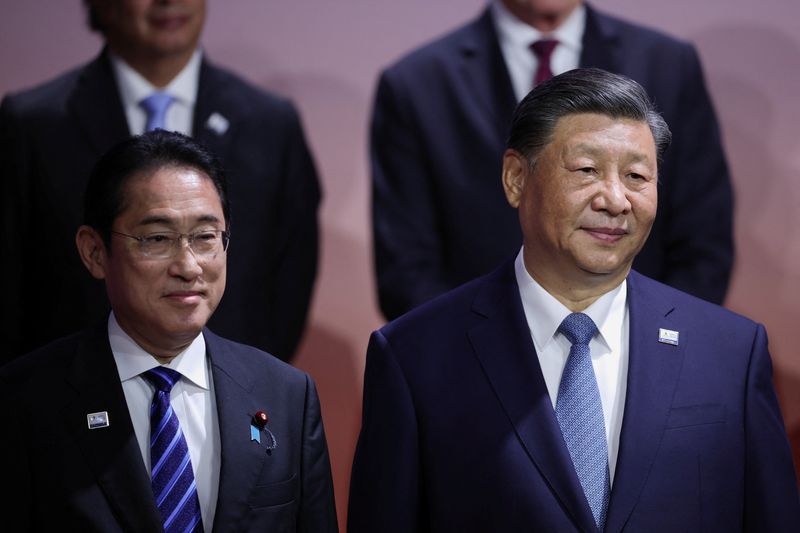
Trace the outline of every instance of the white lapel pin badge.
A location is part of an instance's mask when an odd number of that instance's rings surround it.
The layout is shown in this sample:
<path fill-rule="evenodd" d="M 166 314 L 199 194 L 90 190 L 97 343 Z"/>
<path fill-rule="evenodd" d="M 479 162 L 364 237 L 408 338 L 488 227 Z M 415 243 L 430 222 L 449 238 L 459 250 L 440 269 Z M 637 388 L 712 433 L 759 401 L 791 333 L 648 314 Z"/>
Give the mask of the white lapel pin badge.
<path fill-rule="evenodd" d="M 105 411 L 99 412 L 91 413 L 87 414 L 87 423 L 89 429 L 95 429 L 107 427 L 110 425 L 110 421 L 108 413 Z"/>
<path fill-rule="evenodd" d="M 658 341 L 661 343 L 673 345 L 677 346 L 679 343 L 679 332 L 677 331 L 661 328 L 659 328 L 659 336 Z"/>
<path fill-rule="evenodd" d="M 220 136 L 224 134 L 229 127 L 229 121 L 223 116 L 217 112 L 213 112 L 209 117 L 206 123 L 206 127 L 210 129 Z"/>

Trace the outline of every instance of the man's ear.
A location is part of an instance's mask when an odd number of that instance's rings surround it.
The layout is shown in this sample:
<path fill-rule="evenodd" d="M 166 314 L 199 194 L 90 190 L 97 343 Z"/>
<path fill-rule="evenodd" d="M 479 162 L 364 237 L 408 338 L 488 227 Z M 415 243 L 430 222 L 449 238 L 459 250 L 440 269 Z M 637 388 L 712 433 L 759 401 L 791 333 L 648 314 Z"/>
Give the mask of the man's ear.
<path fill-rule="evenodd" d="M 80 257 L 82 261 L 93 277 L 97 279 L 104 279 L 106 276 L 107 260 L 107 252 L 105 244 L 101 235 L 93 228 L 89 226 L 83 225 L 79 227 L 76 236 L 76 243 Z"/>
<path fill-rule="evenodd" d="M 518 208 L 521 200 L 523 188 L 528 172 L 528 159 L 514 149 L 507 149 L 503 156 L 502 180 L 505 193 L 508 202 L 513 208 Z"/>

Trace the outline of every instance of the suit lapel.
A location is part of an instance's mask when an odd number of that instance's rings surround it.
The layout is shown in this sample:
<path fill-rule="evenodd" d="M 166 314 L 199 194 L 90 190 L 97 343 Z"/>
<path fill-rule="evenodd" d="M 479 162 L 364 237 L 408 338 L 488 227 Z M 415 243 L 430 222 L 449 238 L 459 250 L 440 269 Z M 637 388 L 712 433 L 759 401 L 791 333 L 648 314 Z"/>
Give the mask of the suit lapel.
<path fill-rule="evenodd" d="M 687 342 L 687 332 L 680 331 L 680 344 L 676 346 L 659 342 L 659 328 L 677 329 L 669 315 L 675 310 L 671 304 L 663 302 L 659 295 L 648 292 L 647 281 L 633 271 L 628 278 L 628 301 L 630 321 L 629 362 L 625 405 L 617 466 L 606 525 L 606 531 L 620 531 L 630 516 L 647 479 L 666 425 L 674 393 L 681 369 Z"/>
<path fill-rule="evenodd" d="M 92 150 L 98 158 L 113 145 L 129 136 L 129 129 L 116 82 L 106 50 L 85 67 L 78 78 L 75 88 L 67 102 L 67 107 Z"/>
<path fill-rule="evenodd" d="M 459 56 L 458 68 L 461 75 L 461 84 L 472 92 L 476 97 L 470 100 L 478 103 L 478 107 L 487 118 L 497 139 L 505 139 L 508 134 L 508 129 L 516 104 L 516 99 L 502 54 L 490 10 L 487 8 L 481 16 L 467 28 L 458 46 Z"/>
<path fill-rule="evenodd" d="M 226 84 L 219 79 L 221 73 L 203 59 L 200 69 L 197 98 L 193 118 L 193 137 L 199 141 L 224 161 L 228 159 L 230 141 L 233 137 L 232 131 L 235 127 L 234 115 L 237 105 L 227 105 L 227 91 Z"/>
<path fill-rule="evenodd" d="M 74 362 L 66 378 L 76 391 L 76 396 L 66 406 L 66 429 L 74 437 L 120 525 L 124 525 L 127 530 L 148 532 L 161 530 L 161 521 L 152 492 L 149 475 L 146 470 L 131 422 L 127 405 L 108 341 L 105 324 L 88 331 L 79 346 Z M 88 429 L 87 414 L 106 411 L 109 419 L 108 428 Z"/>
<path fill-rule="evenodd" d="M 236 523 L 249 512 L 248 498 L 259 476 L 267 455 L 264 445 L 250 440 L 250 429 L 252 417 L 259 409 L 268 410 L 269 406 L 257 405 L 251 393 L 253 385 L 252 375 L 245 366 L 240 364 L 235 353 L 231 352 L 230 346 L 208 330 L 203 331 L 212 365 L 213 383 L 216 399 L 221 445 L 221 462 L 218 497 L 213 531 L 236 531 Z"/>
<path fill-rule="evenodd" d="M 474 304 L 473 311 L 486 318 L 469 332 L 469 337 L 478 359 L 492 387 L 527 453 L 566 511 L 581 530 L 596 531 L 591 512 L 576 475 L 553 410 L 524 315 L 515 278 L 513 262 L 509 263 L 492 275 Z"/>
<path fill-rule="evenodd" d="M 581 67 L 596 67 L 612 72 L 620 72 L 621 65 L 620 56 L 621 52 L 619 42 L 618 31 L 612 20 L 598 13 L 587 4 L 586 9 L 586 25 L 582 41 L 582 50 L 579 62 Z"/>

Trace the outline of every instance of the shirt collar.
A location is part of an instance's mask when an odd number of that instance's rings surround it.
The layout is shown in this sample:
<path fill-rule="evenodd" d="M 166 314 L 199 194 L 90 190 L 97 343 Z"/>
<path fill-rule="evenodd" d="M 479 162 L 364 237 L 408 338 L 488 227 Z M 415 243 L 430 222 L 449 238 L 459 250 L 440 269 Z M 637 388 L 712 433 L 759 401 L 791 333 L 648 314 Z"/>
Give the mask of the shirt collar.
<path fill-rule="evenodd" d="M 185 105 L 192 107 L 196 100 L 199 81 L 199 75 L 202 56 L 201 50 L 197 49 L 187 64 L 167 86 L 162 88 L 155 87 L 121 58 L 109 50 L 109 57 L 118 85 L 124 107 L 138 106 L 140 102 L 154 92 L 160 90 L 167 93 Z"/>
<path fill-rule="evenodd" d="M 500 0 L 493 0 L 490 7 L 499 39 L 515 47 L 529 48 L 531 44 L 543 38 L 553 38 L 558 40 L 560 44 L 580 52 L 582 45 L 582 39 L 585 28 L 586 16 L 586 6 L 582 3 L 576 7 L 567 19 L 554 32 L 547 34 L 543 33 L 517 18 L 504 6 Z"/>
<path fill-rule="evenodd" d="M 522 248 L 515 261 L 515 273 L 527 321 L 535 344 L 543 349 L 555 338 L 559 325 L 571 311 L 549 293 L 534 279 L 530 275 L 524 265 Z M 618 353 L 621 349 L 620 331 L 622 331 L 627 305 L 627 280 L 624 280 L 621 284 L 605 294 L 583 311 L 593 320 L 598 329 L 599 335 L 595 338 L 603 343 L 611 352 Z"/>
<path fill-rule="evenodd" d="M 108 335 L 111 348 L 120 377 L 122 382 L 132 379 L 147 371 L 160 365 L 158 360 L 142 348 L 120 327 L 112 311 L 109 317 L 108 324 Z M 176 371 L 199 387 L 209 390 L 209 382 L 206 361 L 206 349 L 203 334 L 198 334 L 188 347 L 180 353 L 165 366 Z"/>

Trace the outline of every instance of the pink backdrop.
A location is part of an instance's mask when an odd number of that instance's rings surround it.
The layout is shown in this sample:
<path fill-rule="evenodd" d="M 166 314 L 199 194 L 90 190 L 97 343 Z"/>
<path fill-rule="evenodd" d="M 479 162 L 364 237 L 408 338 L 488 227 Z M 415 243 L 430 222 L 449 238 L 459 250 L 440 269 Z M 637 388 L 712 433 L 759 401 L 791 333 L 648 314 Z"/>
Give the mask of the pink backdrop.
<path fill-rule="evenodd" d="M 368 206 L 367 127 L 372 92 L 379 70 L 412 48 L 477 15 L 484 0 L 408 1 L 364 0 L 281 2 L 274 0 L 240 0 L 225 3 L 211 0 L 203 44 L 209 56 L 259 85 L 291 96 L 300 108 L 324 186 L 322 260 L 309 328 L 296 364 L 312 374 L 319 386 L 332 459 L 340 524 L 345 522 L 350 463 L 358 431 L 364 354 L 369 333 L 382 323 L 374 298 Z M 800 354 L 793 340 L 800 325 L 800 171 L 800 105 L 796 102 L 800 93 L 800 3 L 795 0 L 674 0 L 667 2 L 632 0 L 598 0 L 594 5 L 693 41 L 699 48 L 721 121 L 737 195 L 736 228 L 737 262 L 727 306 L 766 324 L 788 431 L 800 445 Z M 86 29 L 79 0 L 69 2 L 0 0 L 0 94 L 31 86 L 87 59 L 97 52 L 100 41 Z"/>

